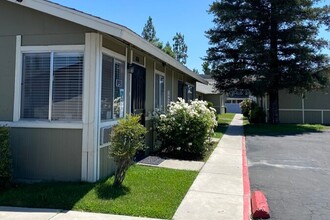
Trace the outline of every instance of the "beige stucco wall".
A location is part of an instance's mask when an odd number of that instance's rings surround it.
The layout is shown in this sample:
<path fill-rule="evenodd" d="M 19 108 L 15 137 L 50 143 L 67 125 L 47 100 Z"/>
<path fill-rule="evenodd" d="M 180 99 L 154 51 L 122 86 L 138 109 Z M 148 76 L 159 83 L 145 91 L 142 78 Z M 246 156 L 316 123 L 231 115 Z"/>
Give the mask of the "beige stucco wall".
<path fill-rule="evenodd" d="M 326 90 L 322 91 L 317 91 L 311 92 L 306 94 L 305 99 L 305 109 L 329 109 L 330 111 L 330 88 L 329 86 Z"/>
<path fill-rule="evenodd" d="M 90 29 L 59 18 L 24 7 L 20 7 L 16 4 L 5 1 L 0 1 L 0 36 L 4 35 L 11 36 L 22 35 L 22 44 L 31 46 L 36 45 L 59 45 L 84 44 L 84 33 L 90 31 Z M 8 21 L 11 21 L 11 26 Z"/>
<path fill-rule="evenodd" d="M 291 94 L 284 90 L 280 91 L 279 94 L 280 121 L 282 123 L 303 123 L 303 121 L 306 123 L 322 123 L 322 109 L 323 111 L 323 124 L 330 124 L 330 89 L 329 87 L 323 91 L 314 91 L 306 93 L 304 99 L 303 99 L 302 95 Z M 304 113 L 302 112 L 304 108 Z"/>
<path fill-rule="evenodd" d="M 126 46 L 122 43 L 118 42 L 118 40 L 114 40 L 113 38 L 103 35 L 102 46 L 121 55 L 126 56 Z"/>
<path fill-rule="evenodd" d="M 146 63 L 146 107 L 145 105 L 146 110 L 146 114 L 147 116 L 154 111 L 154 72 L 155 74 L 154 67 L 154 61 L 152 58 L 148 57 L 147 56 Z"/>
<path fill-rule="evenodd" d="M 12 121 L 13 119 L 14 92 L 15 78 L 15 58 L 16 38 L 12 36 L 0 36 L 0 93 L 0 120 L 7 121 Z M 0 14 L 1 12 L 1 2 L 0 4 Z"/>
<path fill-rule="evenodd" d="M 204 94 L 203 97 L 204 95 L 204 100 L 207 101 L 212 102 L 213 104 L 213 106 L 216 110 L 218 114 L 220 114 L 221 106 L 221 102 L 220 98 L 221 98 L 220 94 Z"/>
<path fill-rule="evenodd" d="M 14 178 L 18 179 L 39 180 L 76 181 L 80 181 L 81 179 L 82 130 L 76 129 L 56 129 L 34 128 L 11 128 L 10 132 L 11 138 L 12 155 L 13 163 Z"/>

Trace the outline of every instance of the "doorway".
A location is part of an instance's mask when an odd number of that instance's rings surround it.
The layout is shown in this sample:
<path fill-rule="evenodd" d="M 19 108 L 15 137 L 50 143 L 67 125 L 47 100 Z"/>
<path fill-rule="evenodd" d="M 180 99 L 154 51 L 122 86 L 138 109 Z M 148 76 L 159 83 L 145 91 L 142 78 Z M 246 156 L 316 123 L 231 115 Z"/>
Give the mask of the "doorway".
<path fill-rule="evenodd" d="M 141 114 L 141 122 L 144 126 L 145 124 L 145 110 L 146 90 L 146 72 L 145 68 L 135 64 L 133 64 L 134 67 L 134 71 L 132 75 L 132 81 L 131 102 L 131 113 L 134 114 Z"/>

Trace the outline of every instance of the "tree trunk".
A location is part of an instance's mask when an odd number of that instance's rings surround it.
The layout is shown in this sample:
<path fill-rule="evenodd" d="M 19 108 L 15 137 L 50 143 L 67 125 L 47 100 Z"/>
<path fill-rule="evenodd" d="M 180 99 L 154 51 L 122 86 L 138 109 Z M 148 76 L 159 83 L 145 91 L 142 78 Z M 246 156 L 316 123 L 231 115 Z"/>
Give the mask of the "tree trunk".
<path fill-rule="evenodd" d="M 115 177 L 113 185 L 117 187 L 122 185 L 122 183 L 125 177 L 127 171 L 130 165 L 131 161 L 132 160 L 126 160 L 124 159 L 117 164 L 117 168 L 115 173 Z"/>
<path fill-rule="evenodd" d="M 278 91 L 271 91 L 269 94 L 269 112 L 268 123 L 274 124 L 278 124 L 279 122 L 279 96 Z"/>

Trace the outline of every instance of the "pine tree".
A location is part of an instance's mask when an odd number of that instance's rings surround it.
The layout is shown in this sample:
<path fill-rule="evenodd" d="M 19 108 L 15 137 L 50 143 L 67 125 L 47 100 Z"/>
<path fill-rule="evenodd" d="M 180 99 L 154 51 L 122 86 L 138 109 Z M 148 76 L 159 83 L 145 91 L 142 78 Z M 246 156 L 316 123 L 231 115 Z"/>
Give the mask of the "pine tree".
<path fill-rule="evenodd" d="M 195 72 L 193 73 L 199 74 L 199 73 L 198 69 L 194 68 L 193 69 L 192 71 Z"/>
<path fill-rule="evenodd" d="M 152 21 L 152 19 L 149 15 L 147 22 L 144 27 L 141 35 L 142 35 L 143 38 L 150 42 L 154 42 L 159 40 L 156 37 L 156 31 Z"/>
<path fill-rule="evenodd" d="M 202 64 L 202 69 L 204 74 L 206 75 L 210 75 L 211 73 L 210 67 L 209 66 L 209 62 L 208 61 L 204 61 Z"/>
<path fill-rule="evenodd" d="M 168 41 L 163 49 L 164 52 L 174 58 L 175 58 L 175 55 L 169 42 Z"/>
<path fill-rule="evenodd" d="M 142 34 L 142 37 L 160 49 L 163 49 L 163 43 L 158 40 L 160 39 L 156 37 L 156 31 L 152 21 L 152 19 L 149 15 L 147 22 L 144 27 L 141 36 Z"/>
<path fill-rule="evenodd" d="M 225 92 L 235 89 L 248 89 L 255 95 L 269 94 L 269 123 L 279 123 L 279 100 L 278 92 L 282 89 L 287 89 L 291 92 L 299 92 L 322 88 L 328 83 L 327 77 L 320 71 L 314 71 L 328 64 L 328 57 L 320 51 L 329 43 L 317 37 L 321 19 L 328 15 L 325 7 L 316 7 L 317 0 L 306 0 L 302 1 L 290 0 L 223 0 L 212 3 L 209 12 L 214 15 L 215 27 L 206 32 L 211 46 L 207 51 L 206 59 L 211 65 L 211 74 L 216 81 L 216 86 L 220 91 Z"/>
<path fill-rule="evenodd" d="M 188 48 L 186 44 L 185 43 L 184 39 L 184 35 L 180 33 L 176 33 L 176 34 L 173 38 L 174 43 L 173 44 L 173 51 L 175 55 L 175 59 L 183 64 L 186 64 L 187 58 L 188 57 L 187 52 Z"/>

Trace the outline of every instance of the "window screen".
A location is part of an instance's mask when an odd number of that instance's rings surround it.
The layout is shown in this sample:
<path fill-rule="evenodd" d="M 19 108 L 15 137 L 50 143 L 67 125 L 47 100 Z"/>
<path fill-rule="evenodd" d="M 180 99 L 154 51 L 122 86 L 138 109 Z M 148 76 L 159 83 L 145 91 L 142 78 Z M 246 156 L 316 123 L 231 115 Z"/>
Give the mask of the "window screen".
<path fill-rule="evenodd" d="M 53 87 L 52 120 L 80 120 L 82 117 L 82 111 L 83 71 L 83 55 L 75 53 L 54 53 L 53 80 Z"/>
<path fill-rule="evenodd" d="M 21 119 L 37 119 L 60 120 L 81 120 L 82 118 L 83 65 L 83 55 L 80 53 L 27 53 L 23 54 L 22 92 L 21 103 Z"/>
<path fill-rule="evenodd" d="M 101 101 L 101 121 L 104 121 L 112 119 L 113 101 L 113 66 L 114 60 L 111 56 L 103 55 L 102 62 L 102 70 Z"/>
<path fill-rule="evenodd" d="M 23 54 L 23 65 L 22 86 L 21 109 L 21 118 L 30 119 L 48 119 L 49 102 L 50 70 L 50 53 L 33 53 L 29 54 Z"/>
<path fill-rule="evenodd" d="M 157 74 L 156 73 L 155 82 L 155 106 L 156 110 L 163 111 L 165 110 L 165 77 L 161 75 Z"/>

